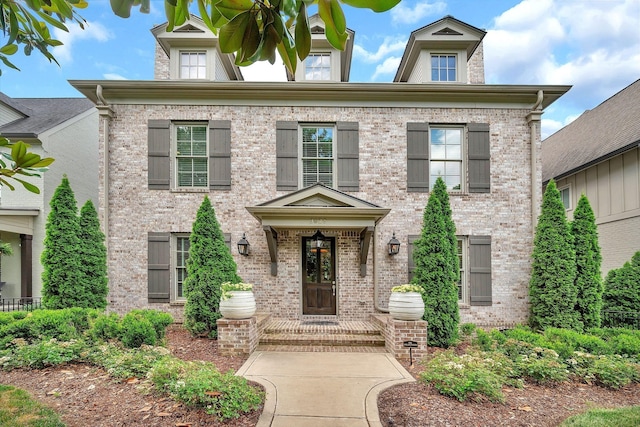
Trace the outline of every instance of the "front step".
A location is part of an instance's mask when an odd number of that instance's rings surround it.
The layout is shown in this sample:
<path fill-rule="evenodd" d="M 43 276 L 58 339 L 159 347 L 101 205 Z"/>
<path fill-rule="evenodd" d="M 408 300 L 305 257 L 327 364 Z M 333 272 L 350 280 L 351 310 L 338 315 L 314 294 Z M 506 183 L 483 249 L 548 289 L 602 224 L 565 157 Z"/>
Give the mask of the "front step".
<path fill-rule="evenodd" d="M 357 321 L 349 322 L 307 322 L 283 320 L 275 320 L 266 326 L 261 336 L 257 350 L 268 351 L 352 351 L 375 352 L 385 352 L 385 340 L 377 327 L 370 323 Z"/>

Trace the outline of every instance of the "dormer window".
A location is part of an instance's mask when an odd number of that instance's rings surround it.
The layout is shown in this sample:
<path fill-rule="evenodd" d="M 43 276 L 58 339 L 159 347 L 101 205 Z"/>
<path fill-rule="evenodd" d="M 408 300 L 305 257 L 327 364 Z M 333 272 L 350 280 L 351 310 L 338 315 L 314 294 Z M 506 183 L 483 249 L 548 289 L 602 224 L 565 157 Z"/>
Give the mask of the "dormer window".
<path fill-rule="evenodd" d="M 305 80 L 331 80 L 331 55 L 328 53 L 313 53 L 308 55 L 304 62 L 305 72 Z"/>
<path fill-rule="evenodd" d="M 180 51 L 180 79 L 203 79 L 207 78 L 206 52 L 200 51 Z"/>
<path fill-rule="evenodd" d="M 456 55 L 432 54 L 431 57 L 431 81 L 438 82 L 436 81 L 445 82 L 455 82 L 457 79 Z"/>

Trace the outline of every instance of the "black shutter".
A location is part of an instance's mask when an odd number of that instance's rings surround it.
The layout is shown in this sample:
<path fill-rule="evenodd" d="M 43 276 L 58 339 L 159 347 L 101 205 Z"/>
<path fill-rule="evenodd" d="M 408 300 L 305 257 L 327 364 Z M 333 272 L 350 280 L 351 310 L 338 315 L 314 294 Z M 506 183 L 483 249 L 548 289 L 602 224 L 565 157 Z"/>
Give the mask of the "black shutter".
<path fill-rule="evenodd" d="M 490 193 L 490 128 L 489 124 L 483 123 L 468 123 L 468 159 L 469 193 Z"/>
<path fill-rule="evenodd" d="M 470 295 L 470 305 L 477 306 L 492 306 L 491 262 L 491 236 L 469 236 L 469 261 Z"/>
<path fill-rule="evenodd" d="M 170 120 L 148 120 L 148 188 L 151 190 L 163 190 L 170 189 Z"/>
<path fill-rule="evenodd" d="M 170 233 L 166 233 L 148 232 L 148 302 L 153 303 L 163 303 L 170 302 Z"/>
<path fill-rule="evenodd" d="M 230 128 L 232 123 L 228 120 L 213 120 L 209 122 L 209 185 L 210 189 L 219 190 L 231 190 L 231 154 L 230 150 L 231 136 Z"/>
<path fill-rule="evenodd" d="M 337 179 L 338 189 L 342 191 L 359 191 L 359 126 L 357 122 L 336 122 L 337 132 Z"/>
<path fill-rule="evenodd" d="M 429 192 L 429 123 L 407 123 L 407 192 Z"/>
<path fill-rule="evenodd" d="M 420 238 L 420 235 L 408 235 L 408 250 L 407 248 L 408 255 L 408 279 L 407 283 L 410 283 L 413 277 L 415 268 L 415 263 L 413 258 L 414 246 L 415 248 L 414 242 Z"/>
<path fill-rule="evenodd" d="M 276 182 L 278 191 L 293 191 L 298 189 L 298 123 L 293 121 L 276 121 Z"/>

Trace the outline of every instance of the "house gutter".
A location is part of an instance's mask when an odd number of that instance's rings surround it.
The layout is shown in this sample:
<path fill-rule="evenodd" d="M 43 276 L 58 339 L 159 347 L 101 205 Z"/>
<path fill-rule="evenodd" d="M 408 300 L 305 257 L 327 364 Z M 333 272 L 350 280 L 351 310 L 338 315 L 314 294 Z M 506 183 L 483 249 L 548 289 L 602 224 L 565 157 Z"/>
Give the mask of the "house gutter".
<path fill-rule="evenodd" d="M 374 308 L 379 312 L 385 313 L 389 313 L 389 309 L 380 306 L 379 303 L 378 293 L 379 295 L 378 282 L 377 264 L 376 255 L 376 236 L 378 230 L 374 229 L 372 246 L 373 246 L 372 251 L 373 264 L 372 266 L 373 270 L 374 292 Z"/>
<path fill-rule="evenodd" d="M 96 98 L 97 100 L 96 107 L 99 113 L 99 130 L 102 136 L 103 156 L 103 212 L 102 221 L 105 237 L 105 246 L 107 254 L 107 261 L 109 258 L 109 145 L 109 125 L 112 118 L 115 114 L 113 110 L 108 104 L 102 94 L 102 85 L 96 85 Z"/>
<path fill-rule="evenodd" d="M 544 95 L 543 90 L 538 90 L 537 95 L 537 100 L 527 117 L 527 121 L 530 127 L 531 157 L 531 215 L 532 237 L 535 237 L 535 232 L 539 211 L 539 203 L 538 205 L 539 191 L 537 177 L 538 152 L 537 148 L 538 136 L 540 132 L 541 117 L 543 113 L 542 106 Z"/>

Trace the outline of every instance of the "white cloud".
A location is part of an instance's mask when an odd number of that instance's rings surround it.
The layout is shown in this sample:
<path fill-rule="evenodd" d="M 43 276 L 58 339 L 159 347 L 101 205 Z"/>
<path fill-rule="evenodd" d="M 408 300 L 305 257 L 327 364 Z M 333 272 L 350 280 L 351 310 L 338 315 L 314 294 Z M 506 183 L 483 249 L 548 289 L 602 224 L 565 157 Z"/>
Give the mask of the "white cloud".
<path fill-rule="evenodd" d="M 390 75 L 388 74 L 394 75 L 396 72 L 400 63 L 401 59 L 400 57 L 390 57 L 385 60 L 382 64 L 377 65 L 374 73 L 371 78 L 372 81 L 375 81 L 379 76 L 384 75 Z"/>
<path fill-rule="evenodd" d="M 405 0 L 390 10 L 392 22 L 395 24 L 415 24 L 424 18 L 429 16 L 441 14 L 445 11 L 447 6 L 445 2 L 439 1 L 434 1 L 434 2 L 422 0 L 418 0 L 413 7 L 407 5 L 408 2 Z"/>
<path fill-rule="evenodd" d="M 360 59 L 365 62 L 372 63 L 378 62 L 380 61 L 389 55 L 396 52 L 401 52 L 405 49 L 406 43 L 406 39 L 400 38 L 385 37 L 383 42 L 375 52 L 370 52 L 361 46 L 356 44 L 353 49 L 354 59 Z"/>
<path fill-rule="evenodd" d="M 111 80 L 128 80 L 127 78 L 119 74 L 111 73 L 107 73 L 103 74 L 104 79 Z"/>
<path fill-rule="evenodd" d="M 571 115 L 566 117 L 561 121 L 553 119 L 547 119 L 543 118 L 541 121 L 541 137 L 543 140 L 569 124 L 579 117 L 581 115 Z"/>
<path fill-rule="evenodd" d="M 260 61 L 246 67 L 242 67 L 241 70 L 243 76 L 246 81 L 286 81 L 287 79 L 284 65 L 279 55 L 273 65 L 266 61 Z"/>
<path fill-rule="evenodd" d="M 57 28 L 53 29 L 53 37 L 63 43 L 63 46 L 54 47 L 52 51 L 57 60 L 61 63 L 69 63 L 73 62 L 73 58 L 72 51 L 74 43 L 79 40 L 95 40 L 100 42 L 104 42 L 112 38 L 112 35 L 107 28 L 98 22 L 86 22 L 83 30 L 77 23 L 68 23 L 67 27 L 69 31 L 65 32 Z"/>
<path fill-rule="evenodd" d="M 542 84 L 572 85 L 573 89 L 557 102 L 572 106 L 574 115 L 593 107 L 637 79 L 640 73 L 640 3 L 636 0 L 617 0 L 582 2 L 558 0 L 525 0 L 496 17 L 484 40 L 486 79 L 487 83 Z M 566 120 L 556 118 L 555 122 L 546 120 L 546 129 L 551 130 L 560 124 L 565 126 Z M 565 108 L 564 113 L 569 115 L 569 109 Z"/>

